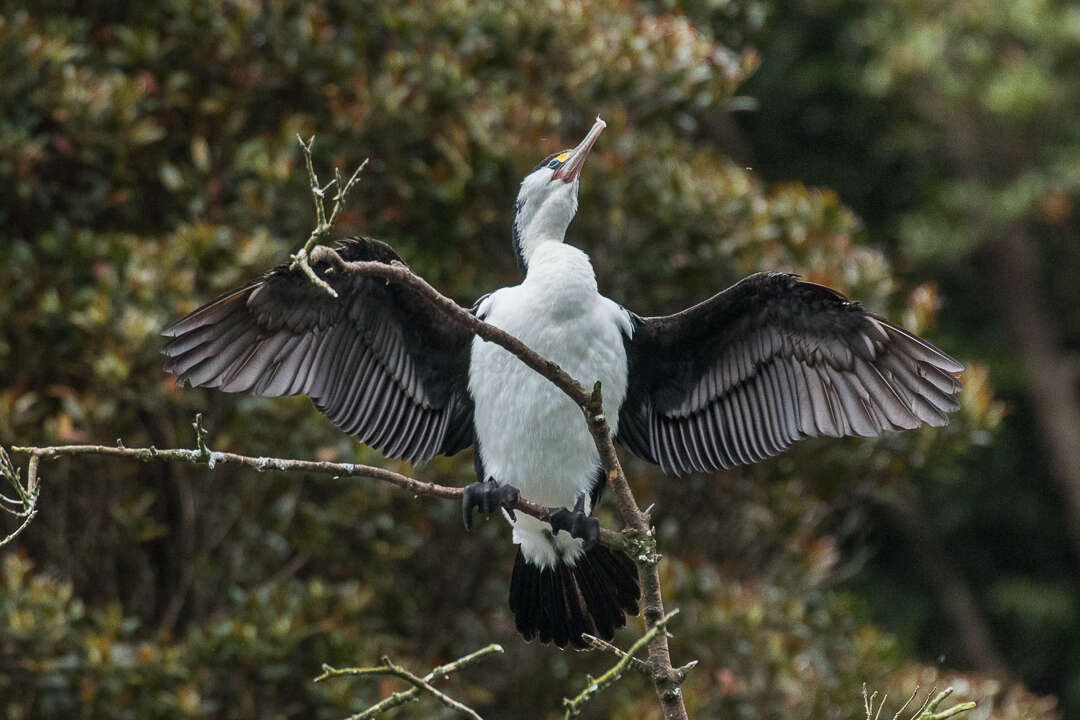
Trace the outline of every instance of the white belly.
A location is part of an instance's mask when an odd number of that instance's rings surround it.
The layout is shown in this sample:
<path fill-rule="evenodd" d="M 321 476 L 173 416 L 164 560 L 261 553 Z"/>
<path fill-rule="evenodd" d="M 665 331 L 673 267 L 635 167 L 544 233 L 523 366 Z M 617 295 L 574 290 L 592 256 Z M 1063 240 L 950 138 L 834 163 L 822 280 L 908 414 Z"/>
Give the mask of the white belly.
<path fill-rule="evenodd" d="M 501 348 L 478 338 L 473 341 L 469 387 L 475 404 L 474 422 L 485 475 L 518 487 L 523 497 L 543 505 L 572 507 L 579 495 L 590 490 L 601 462 L 580 410 L 563 392 Z M 486 320 L 518 337 L 545 358 L 555 362 L 588 388 L 598 380 L 602 383 L 605 413 L 614 433 L 617 429 L 618 413 L 625 396 L 627 366 L 619 307 L 598 295 L 577 314 L 544 313 L 543 304 L 533 304 L 523 286 L 502 289 L 491 298 Z"/>

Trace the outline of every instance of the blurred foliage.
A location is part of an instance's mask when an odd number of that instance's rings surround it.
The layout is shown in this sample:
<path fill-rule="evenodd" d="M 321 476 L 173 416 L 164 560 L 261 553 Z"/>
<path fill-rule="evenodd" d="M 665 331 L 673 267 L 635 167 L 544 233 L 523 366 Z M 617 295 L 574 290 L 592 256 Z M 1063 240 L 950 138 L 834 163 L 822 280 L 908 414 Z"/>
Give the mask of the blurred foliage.
<path fill-rule="evenodd" d="M 190 446 L 190 417 L 205 412 L 212 447 L 248 453 L 386 463 L 342 436 L 303 399 L 268 401 L 179 388 L 161 372 L 157 333 L 165 323 L 282 259 L 306 237 L 313 215 L 294 135 L 317 133 L 316 163 L 345 168 L 372 158 L 339 230 L 372 234 L 392 243 L 420 274 L 463 303 L 519 279 L 509 247 L 510 211 L 520 177 L 540 156 L 575 143 L 599 111 L 610 126 L 590 158 L 570 241 L 591 252 L 604 292 L 642 313 L 685 307 L 755 269 L 786 269 L 840 288 L 921 332 L 932 332 L 944 298 L 933 283 L 908 282 L 835 192 L 791 182 L 767 184 L 731 156 L 730 110 L 746 103 L 734 94 L 766 56 L 743 43 L 769 29 L 767 4 L 710 3 L 681 12 L 625 1 L 306 3 L 188 0 L 67 4 L 45 0 L 32 8 L 0 4 L 0 177 L 9 189 L 0 196 L 0 443 L 43 444 L 122 438 L 127 445 Z M 611 664 L 609 659 L 521 643 L 504 600 L 514 550 L 498 520 L 465 535 L 454 507 L 371 484 L 87 459 L 45 464 L 42 515 L 4 560 L 0 585 L 0 702 L 9 717 L 341 717 L 391 689 L 310 684 L 320 664 L 363 665 L 386 653 L 414 668 L 430 667 L 494 640 L 508 648 L 497 669 L 456 680 L 456 695 L 491 717 L 551 714 L 572 683 Z M 914 432 L 874 441 L 809 442 L 762 466 L 671 482 L 637 462 L 630 465 L 642 503 L 656 502 L 668 604 L 684 611 L 673 629 L 675 658 L 702 659 L 685 690 L 697 717 L 858 717 L 862 681 L 907 696 L 912 678 L 949 674 L 908 660 L 908 644 L 871 625 L 862 599 L 836 587 L 866 562 L 867 512 L 881 496 L 915 486 L 949 495 L 993 455 L 1002 412 L 976 355 L 959 352 L 971 368 L 960 414 L 947 430 Z M 1001 718 L 1053 716 L 1053 703 L 974 676 L 960 694 Z M 644 678 L 629 676 L 589 708 L 597 717 L 638 718 L 652 713 L 656 701 Z M 474 471 L 468 453 L 414 471 L 435 481 L 463 485 Z M 1023 589 L 998 593 L 1002 608 L 1024 605 Z M 1049 599 L 1042 617 L 1059 623 L 1064 605 Z M 939 340 L 950 351 L 958 348 L 955 327 Z"/>
<path fill-rule="evenodd" d="M 737 23 L 764 60 L 743 91 L 761 99 L 760 112 L 739 116 L 757 170 L 776 181 L 793 177 L 833 187 L 858 213 L 870 235 L 888 247 L 899 276 L 934 282 L 950 304 L 940 317 L 939 332 L 987 364 L 990 382 L 1008 411 L 991 444 L 962 460 L 963 473 L 951 482 L 922 483 L 923 506 L 957 568 L 970 582 L 1010 667 L 1038 690 L 1060 694 L 1068 715 L 1080 714 L 1079 587 L 1061 494 L 1054 486 L 1029 399 L 1022 360 L 1002 317 L 1001 271 L 994 272 L 990 244 L 1009 234 L 1029 238 L 1040 261 L 1038 284 L 1065 354 L 1080 350 L 1080 294 L 1076 278 L 1080 262 L 1080 183 L 1080 13 L 1075 3 L 1053 0 L 927 2 L 900 0 L 774 0 L 763 7 L 764 19 L 755 25 Z M 877 517 L 870 542 L 877 550 L 873 563 L 850 586 L 872 601 L 876 618 L 901 631 L 908 648 L 927 658 L 956 657 L 959 646 L 944 635 L 940 607 L 928 601 L 924 567 L 903 548 L 903 535 Z M 705 7 L 691 10 L 699 27 L 730 34 L 731 20 Z"/>

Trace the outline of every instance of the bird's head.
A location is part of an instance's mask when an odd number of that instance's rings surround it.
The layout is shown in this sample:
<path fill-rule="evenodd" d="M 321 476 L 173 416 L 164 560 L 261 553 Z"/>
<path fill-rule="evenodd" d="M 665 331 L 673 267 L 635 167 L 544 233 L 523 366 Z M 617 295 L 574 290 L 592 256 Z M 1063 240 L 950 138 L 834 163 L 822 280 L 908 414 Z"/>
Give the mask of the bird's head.
<path fill-rule="evenodd" d="M 550 155 L 539 163 L 522 181 L 515 205 L 513 224 L 513 243 L 519 267 L 524 273 L 527 269 L 529 258 L 538 245 L 546 241 L 563 242 L 566 231 L 577 210 L 580 173 L 591 148 L 607 124 L 598 117 L 587 135 L 575 148 Z"/>

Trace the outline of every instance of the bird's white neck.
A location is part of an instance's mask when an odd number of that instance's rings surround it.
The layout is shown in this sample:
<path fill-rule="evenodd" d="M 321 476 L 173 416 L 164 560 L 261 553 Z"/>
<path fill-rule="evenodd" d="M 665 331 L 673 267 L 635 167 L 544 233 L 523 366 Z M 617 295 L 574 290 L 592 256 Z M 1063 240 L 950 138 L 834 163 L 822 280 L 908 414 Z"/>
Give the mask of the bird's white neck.
<path fill-rule="evenodd" d="M 562 244 L 568 228 L 576 213 L 578 180 L 568 184 L 527 178 L 519 195 L 513 223 L 514 243 L 523 270 L 531 265 L 533 255 L 539 247 L 550 243 Z M 535 190 L 536 183 L 542 181 L 541 190 Z"/>
<path fill-rule="evenodd" d="M 591 302 L 598 297 L 598 289 L 594 271 L 588 256 L 579 249 L 561 242 L 542 242 L 534 248 L 529 260 L 528 269 L 522 288 L 534 301 L 543 304 L 543 309 L 555 316 L 579 313 L 591 306 Z"/>

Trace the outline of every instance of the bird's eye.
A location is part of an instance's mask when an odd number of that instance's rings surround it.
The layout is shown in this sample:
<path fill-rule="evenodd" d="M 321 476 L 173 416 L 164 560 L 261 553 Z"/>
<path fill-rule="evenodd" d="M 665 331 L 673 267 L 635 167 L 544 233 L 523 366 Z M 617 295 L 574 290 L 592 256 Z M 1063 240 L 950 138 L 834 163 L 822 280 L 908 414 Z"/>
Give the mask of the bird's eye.
<path fill-rule="evenodd" d="M 572 154 L 570 150 L 565 150 L 558 153 L 551 154 L 539 162 L 530 172 L 534 172 L 543 168 L 556 169 L 562 165 Z"/>
<path fill-rule="evenodd" d="M 556 169 L 565 162 L 565 161 L 570 155 L 570 151 L 565 151 L 552 157 L 548 163 L 547 166 L 552 169 Z"/>

